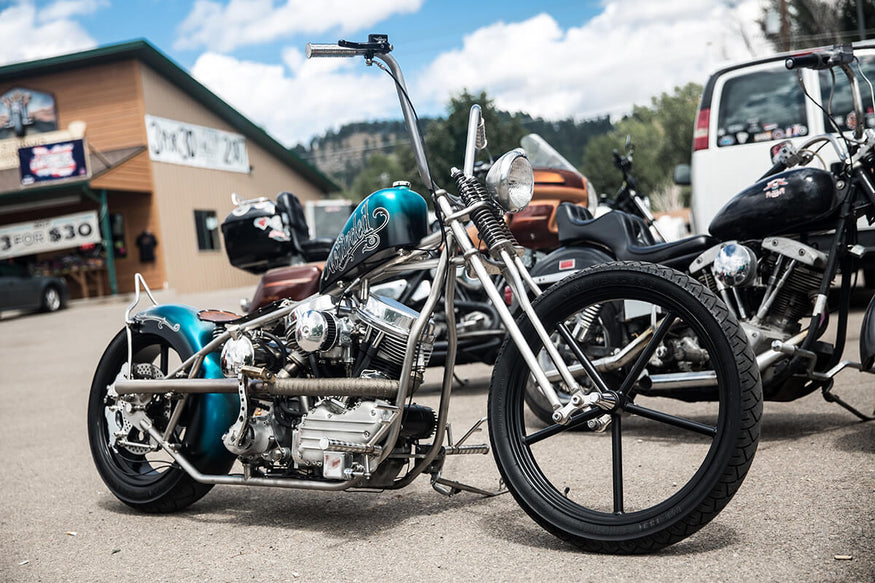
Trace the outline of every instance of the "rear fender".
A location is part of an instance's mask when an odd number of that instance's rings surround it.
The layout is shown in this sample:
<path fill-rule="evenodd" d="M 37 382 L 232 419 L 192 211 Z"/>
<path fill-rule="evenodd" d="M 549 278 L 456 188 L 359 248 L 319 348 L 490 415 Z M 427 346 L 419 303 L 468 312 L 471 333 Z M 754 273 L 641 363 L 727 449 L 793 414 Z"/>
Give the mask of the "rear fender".
<path fill-rule="evenodd" d="M 616 260 L 599 248 L 580 246 L 559 248 L 538 261 L 530 272 L 536 282 L 546 287 L 559 280 L 585 268 Z"/>
<path fill-rule="evenodd" d="M 236 457 L 227 450 L 222 442 L 222 436 L 235 421 L 239 410 L 239 397 L 235 394 L 210 393 L 189 395 L 189 404 L 192 411 L 184 442 L 189 459 L 202 473 L 227 473 Z M 137 332 L 159 336 L 170 344 L 183 360 L 188 358 L 206 346 L 212 340 L 215 324 L 198 319 L 195 308 L 182 305 L 167 304 L 153 307 L 140 312 L 133 316 L 133 327 Z M 205 356 L 198 375 L 203 378 L 223 378 L 217 351 Z"/>

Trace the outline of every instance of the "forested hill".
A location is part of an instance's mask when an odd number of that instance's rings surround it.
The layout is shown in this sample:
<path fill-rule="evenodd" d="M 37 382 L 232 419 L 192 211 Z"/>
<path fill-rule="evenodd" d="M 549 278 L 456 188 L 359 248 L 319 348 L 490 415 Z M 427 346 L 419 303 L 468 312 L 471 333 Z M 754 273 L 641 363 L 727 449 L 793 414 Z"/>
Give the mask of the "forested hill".
<path fill-rule="evenodd" d="M 614 122 L 607 116 L 584 120 L 547 121 L 524 113 L 511 113 L 497 109 L 485 93 L 473 94 L 466 92 L 451 98 L 445 118 L 422 119 L 420 123 L 432 176 L 441 186 L 447 183 L 451 167 L 461 165 L 463 160 L 469 110 L 473 103 L 480 104 L 485 121 L 489 155 L 496 157 L 520 145 L 520 139 L 527 134 L 536 132 L 594 183 L 600 193 L 615 193 L 623 178 L 613 163 L 612 150 L 623 150 L 628 135 L 636 147 L 634 172 L 640 191 L 649 194 L 653 203 L 667 210 L 683 203 L 687 193 L 678 191 L 671 181 L 674 165 L 690 161 L 694 119 L 702 86 L 689 84 L 653 98 L 649 106 L 635 106 L 630 114 Z M 338 195 L 357 201 L 375 190 L 390 186 L 394 180 L 408 180 L 421 192 L 428 190 L 418 183 L 418 173 L 404 125 L 401 121 L 375 121 L 349 124 L 294 148 L 295 153 L 334 180 L 342 190 Z M 666 203 L 655 201 L 653 196 L 660 193 L 672 195 Z"/>
<path fill-rule="evenodd" d="M 332 130 L 312 140 L 308 146 L 299 145 L 292 149 L 300 157 L 315 166 L 345 189 L 350 188 L 370 157 L 377 153 L 388 156 L 396 153 L 397 146 L 410 144 L 403 121 L 389 121 L 357 122 L 345 125 L 336 131 Z M 580 166 L 586 144 L 594 136 L 604 134 L 614 128 L 607 115 L 593 120 L 577 121 L 569 119 L 556 122 L 531 117 L 526 114 L 513 114 L 514 121 L 518 121 L 526 133 L 537 133 L 543 137 L 564 156 L 575 165 Z M 420 119 L 420 129 L 426 136 L 435 119 Z"/>

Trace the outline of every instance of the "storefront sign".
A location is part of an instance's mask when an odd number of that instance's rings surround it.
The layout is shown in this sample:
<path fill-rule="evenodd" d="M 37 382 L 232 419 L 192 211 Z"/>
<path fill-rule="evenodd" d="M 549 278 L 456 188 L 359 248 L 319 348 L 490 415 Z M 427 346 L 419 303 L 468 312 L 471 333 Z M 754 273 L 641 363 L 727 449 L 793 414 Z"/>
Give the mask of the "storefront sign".
<path fill-rule="evenodd" d="M 61 142 L 84 137 L 86 127 L 84 122 L 77 121 L 71 123 L 66 130 L 38 133 L 29 133 L 23 138 L 0 139 L 0 170 L 15 168 L 19 166 L 18 150 L 22 148 Z"/>
<path fill-rule="evenodd" d="M 52 94 L 21 87 L 17 87 L 7 91 L 0 96 L 0 139 L 4 139 L 46 132 L 52 132 L 58 129 L 55 99 Z"/>
<path fill-rule="evenodd" d="M 250 171 L 245 138 L 241 135 L 192 124 L 146 115 L 145 120 L 147 132 L 150 158 L 155 161 L 209 169 L 246 173 Z"/>
<path fill-rule="evenodd" d="M 101 241 L 98 219 L 96 211 L 90 211 L 34 222 L 14 224 L 0 227 L 0 259 L 4 259 L 44 252 L 72 248 Z"/>
<path fill-rule="evenodd" d="M 83 178 L 88 176 L 84 140 L 79 139 L 59 143 L 21 148 L 18 153 L 21 184 L 25 186 L 39 182 L 47 182 L 75 178 Z"/>

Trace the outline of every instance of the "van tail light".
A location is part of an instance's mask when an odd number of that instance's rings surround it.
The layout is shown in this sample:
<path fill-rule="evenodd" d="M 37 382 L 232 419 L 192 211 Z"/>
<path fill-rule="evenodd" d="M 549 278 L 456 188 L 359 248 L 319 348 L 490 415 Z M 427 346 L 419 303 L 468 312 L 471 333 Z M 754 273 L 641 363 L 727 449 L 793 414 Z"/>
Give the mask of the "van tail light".
<path fill-rule="evenodd" d="M 694 151 L 703 150 L 708 148 L 709 129 L 710 119 L 710 108 L 704 108 L 699 111 L 694 132 L 693 149 Z"/>

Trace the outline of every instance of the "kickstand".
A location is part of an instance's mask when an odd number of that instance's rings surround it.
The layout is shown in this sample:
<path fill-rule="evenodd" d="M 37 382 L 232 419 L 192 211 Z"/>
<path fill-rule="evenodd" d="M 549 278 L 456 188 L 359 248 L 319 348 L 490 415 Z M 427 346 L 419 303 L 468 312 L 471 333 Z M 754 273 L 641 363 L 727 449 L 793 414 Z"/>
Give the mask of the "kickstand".
<path fill-rule="evenodd" d="M 457 442 L 453 442 L 451 427 L 447 423 L 446 430 L 447 445 L 441 448 L 440 464 L 436 465 L 431 473 L 431 485 L 438 492 L 449 497 L 464 491 L 475 493 L 487 497 L 493 497 L 509 492 L 500 478 L 497 490 L 487 490 L 442 477 L 441 473 L 443 465 L 447 455 L 474 454 L 487 454 L 489 450 L 488 444 L 474 445 L 463 445 L 471 435 L 480 430 L 480 426 L 486 421 L 487 417 L 482 417 L 476 421 L 472 427 Z"/>
<path fill-rule="evenodd" d="M 835 403 L 849 411 L 863 421 L 870 421 L 875 419 L 873 416 L 867 416 L 843 400 L 837 395 L 832 392 L 833 385 L 831 382 L 822 388 L 822 397 L 828 402 Z"/>
<path fill-rule="evenodd" d="M 433 477 L 431 482 L 432 486 L 436 491 L 449 497 L 464 491 L 479 494 L 485 497 L 493 497 L 509 492 L 504 485 L 503 480 L 499 480 L 498 490 L 486 490 L 444 478 L 440 476 L 440 472 L 437 472 Z"/>

